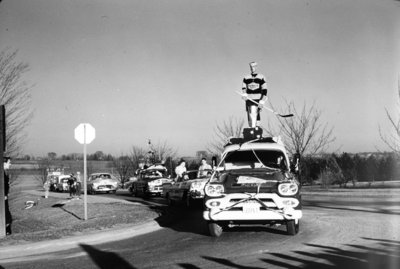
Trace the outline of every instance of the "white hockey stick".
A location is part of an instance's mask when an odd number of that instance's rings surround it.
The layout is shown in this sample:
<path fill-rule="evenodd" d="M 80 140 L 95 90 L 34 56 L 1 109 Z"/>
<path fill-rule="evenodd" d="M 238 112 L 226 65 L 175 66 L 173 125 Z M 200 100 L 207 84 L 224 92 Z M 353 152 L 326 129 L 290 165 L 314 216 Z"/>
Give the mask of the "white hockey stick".
<path fill-rule="evenodd" d="M 262 105 L 262 108 L 264 108 L 268 110 L 276 115 L 278 115 L 278 116 L 286 118 L 287 117 L 291 117 L 295 115 L 291 114 L 280 114 L 272 109 L 266 106 Z M 255 104 L 258 106 L 259 106 L 259 103 L 251 99 L 246 96 L 246 99 Z M 244 96 L 245 96 L 242 92 L 236 91 L 237 93 L 243 97 Z"/>

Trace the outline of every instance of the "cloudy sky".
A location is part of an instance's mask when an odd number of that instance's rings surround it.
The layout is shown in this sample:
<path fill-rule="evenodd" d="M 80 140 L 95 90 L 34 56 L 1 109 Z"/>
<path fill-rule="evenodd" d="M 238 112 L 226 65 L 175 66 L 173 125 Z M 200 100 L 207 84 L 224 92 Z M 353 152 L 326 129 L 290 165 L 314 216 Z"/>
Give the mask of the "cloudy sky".
<path fill-rule="evenodd" d="M 269 90 L 269 99 L 275 108 L 283 107 L 286 99 L 300 106 L 314 102 L 321 109 L 324 121 L 335 128 L 336 143 L 329 149 L 350 152 L 386 150 L 379 137 L 378 126 L 388 128 L 385 107 L 394 113 L 400 69 L 400 2 L 392 0 L 294 0 L 290 1 L 256 0 L 206 0 L 198 1 L 176 0 L 120 0 L 116 1 L 96 0 L 3 0 L 0 4 L 0 49 L 18 49 L 18 60 L 29 63 L 31 70 L 25 76 L 26 81 L 35 85 L 32 92 L 35 117 L 27 130 L 29 135 L 25 150 L 25 154 L 44 155 L 51 151 L 61 155 L 81 151 L 83 147 L 74 140 L 74 129 L 81 122 L 89 123 L 96 128 L 96 138 L 88 147 L 88 152 L 102 151 L 113 154 L 128 153 L 133 145 L 145 147 L 148 137 L 155 141 L 166 141 L 178 149 L 180 155 L 192 155 L 198 150 L 203 150 L 212 139 L 214 126 L 230 117 L 246 118 L 243 102 L 235 92 L 241 87 L 242 77 L 249 72 L 248 62 L 255 60 L 259 63 L 259 71 L 266 76 Z M 262 112 L 262 125 L 277 121 L 272 113 Z"/>

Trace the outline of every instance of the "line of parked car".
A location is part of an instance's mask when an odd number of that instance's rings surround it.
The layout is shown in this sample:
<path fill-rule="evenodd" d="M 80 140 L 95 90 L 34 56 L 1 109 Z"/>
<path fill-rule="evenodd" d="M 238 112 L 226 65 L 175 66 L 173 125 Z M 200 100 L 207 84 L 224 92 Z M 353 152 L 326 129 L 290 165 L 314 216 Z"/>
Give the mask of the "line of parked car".
<path fill-rule="evenodd" d="M 197 201 L 201 201 L 204 197 L 204 187 L 211 175 L 212 170 L 207 171 L 203 171 L 202 175 L 198 175 L 198 170 L 191 170 L 186 172 L 184 177 L 178 178 L 176 181 L 167 175 L 167 169 L 161 165 L 153 165 L 145 169 L 140 170 L 135 178 L 129 184 L 128 191 L 134 195 L 134 196 L 148 198 L 146 197 L 157 196 L 163 197 L 167 200 L 169 205 L 179 203 L 183 203 L 190 207 Z"/>
<path fill-rule="evenodd" d="M 120 181 L 116 177 L 109 173 L 94 173 L 89 175 L 87 182 L 87 190 L 89 194 L 104 193 L 115 193 L 120 186 Z M 63 192 L 69 192 L 70 184 L 69 186 L 68 182 L 74 175 L 66 175 L 62 174 L 58 175 L 51 174 L 47 176 L 50 183 L 50 191 Z"/>

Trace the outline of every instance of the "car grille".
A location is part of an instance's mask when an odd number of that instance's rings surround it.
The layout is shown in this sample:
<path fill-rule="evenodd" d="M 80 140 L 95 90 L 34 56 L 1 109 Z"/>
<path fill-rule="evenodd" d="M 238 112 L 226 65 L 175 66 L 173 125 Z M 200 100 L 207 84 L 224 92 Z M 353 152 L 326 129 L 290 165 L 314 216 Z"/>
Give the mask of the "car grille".
<path fill-rule="evenodd" d="M 260 205 L 260 210 L 267 210 L 256 200 L 252 199 L 240 203 L 234 206 L 231 210 L 242 210 L 243 204 L 248 203 L 256 203 Z M 274 208 L 278 208 L 273 200 L 274 199 L 268 198 L 260 198 L 262 199 L 258 199 L 262 202 L 269 208 L 267 209 Z M 236 203 L 237 203 L 244 199 L 237 198 L 233 198 L 228 201 L 233 204 Z"/>

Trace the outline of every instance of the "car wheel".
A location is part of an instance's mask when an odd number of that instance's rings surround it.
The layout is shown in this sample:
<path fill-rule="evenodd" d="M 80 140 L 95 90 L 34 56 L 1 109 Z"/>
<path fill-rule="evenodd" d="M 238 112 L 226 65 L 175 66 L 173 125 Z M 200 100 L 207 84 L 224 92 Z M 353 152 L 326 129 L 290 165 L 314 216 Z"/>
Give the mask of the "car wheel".
<path fill-rule="evenodd" d="M 288 235 L 296 235 L 299 231 L 300 222 L 299 221 L 296 225 L 295 220 L 290 220 L 286 222 L 287 232 Z"/>
<path fill-rule="evenodd" d="M 213 222 L 209 222 L 208 225 L 210 235 L 214 237 L 220 237 L 222 235 L 223 231 L 223 227 L 217 223 Z"/>

